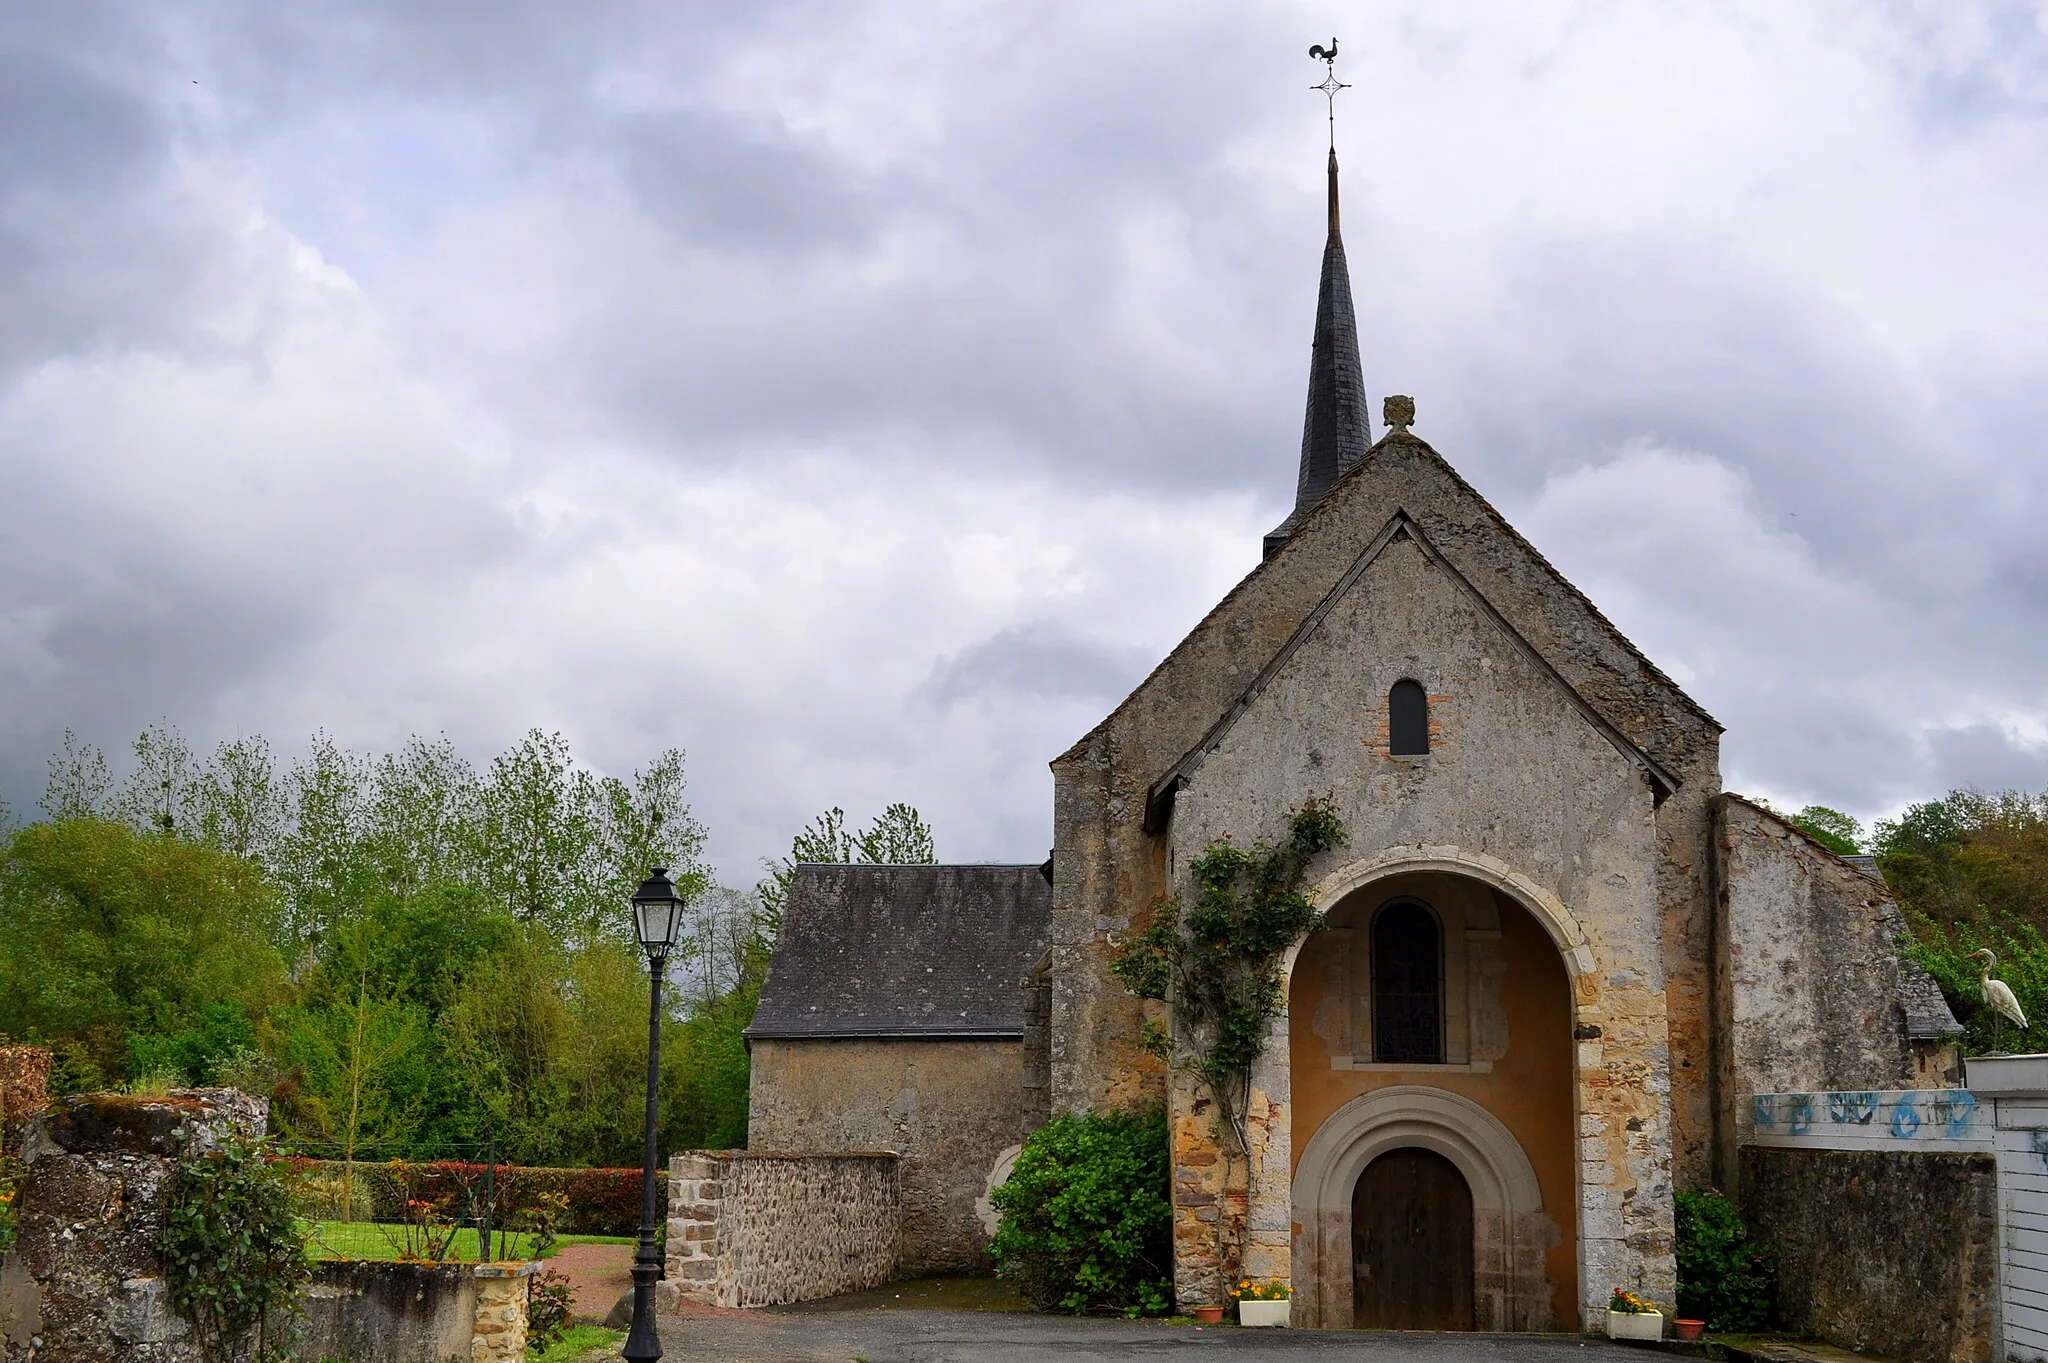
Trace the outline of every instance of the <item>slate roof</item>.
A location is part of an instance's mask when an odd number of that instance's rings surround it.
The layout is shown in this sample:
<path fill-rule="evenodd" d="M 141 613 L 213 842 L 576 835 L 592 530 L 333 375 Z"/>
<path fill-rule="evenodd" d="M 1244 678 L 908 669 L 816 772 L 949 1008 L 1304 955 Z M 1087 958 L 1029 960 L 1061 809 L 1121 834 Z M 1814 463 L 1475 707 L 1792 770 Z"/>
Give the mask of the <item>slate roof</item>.
<path fill-rule="evenodd" d="M 1270 558 L 1293 532 L 1300 520 L 1320 502 L 1338 476 L 1363 459 L 1371 442 L 1371 420 L 1364 392 L 1353 301 L 1339 222 L 1338 167 L 1333 147 L 1327 166 L 1329 223 L 1320 281 L 1295 506 L 1286 519 L 1264 538 L 1264 555 Z"/>
<path fill-rule="evenodd" d="M 796 867 L 778 938 L 748 1038 L 1018 1038 L 1024 1030 L 1022 980 L 1048 950 L 1051 888 L 1039 865 L 948 865 L 892 866 L 804 864 Z"/>
<path fill-rule="evenodd" d="M 1907 1036 L 1913 1040 L 1937 1039 L 1962 1033 L 1964 1029 L 1954 1016 L 1934 979 L 1914 960 L 1900 958 L 1900 996 L 1905 1015 Z"/>

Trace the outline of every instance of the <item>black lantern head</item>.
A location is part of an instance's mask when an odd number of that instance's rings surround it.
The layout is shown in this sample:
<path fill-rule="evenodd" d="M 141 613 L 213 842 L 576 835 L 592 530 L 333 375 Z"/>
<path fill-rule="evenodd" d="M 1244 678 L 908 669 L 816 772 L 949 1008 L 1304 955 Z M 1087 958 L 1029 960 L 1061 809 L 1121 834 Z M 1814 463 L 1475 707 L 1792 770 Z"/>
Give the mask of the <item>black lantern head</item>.
<path fill-rule="evenodd" d="M 651 961 L 663 960 L 680 935 L 683 904 L 665 868 L 654 868 L 632 898 L 636 937 Z"/>

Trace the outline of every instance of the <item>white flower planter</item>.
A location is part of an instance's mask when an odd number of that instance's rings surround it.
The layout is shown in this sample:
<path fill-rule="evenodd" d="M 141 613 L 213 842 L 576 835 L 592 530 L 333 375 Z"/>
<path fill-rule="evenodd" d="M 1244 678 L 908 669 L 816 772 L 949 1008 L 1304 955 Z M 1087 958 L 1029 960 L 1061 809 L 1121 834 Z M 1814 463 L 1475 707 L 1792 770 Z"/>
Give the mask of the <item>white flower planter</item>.
<path fill-rule="evenodd" d="M 1238 1307 L 1240 1325 L 1244 1327 L 1286 1327 L 1289 1323 L 1291 1302 L 1286 1300 L 1274 1301 L 1239 1300 Z"/>
<path fill-rule="evenodd" d="M 1607 1315 L 1607 1336 L 1615 1340 L 1660 1341 L 1663 1336 L 1663 1315 L 1659 1312 L 1637 1313 L 1625 1313 L 1609 1311 Z"/>

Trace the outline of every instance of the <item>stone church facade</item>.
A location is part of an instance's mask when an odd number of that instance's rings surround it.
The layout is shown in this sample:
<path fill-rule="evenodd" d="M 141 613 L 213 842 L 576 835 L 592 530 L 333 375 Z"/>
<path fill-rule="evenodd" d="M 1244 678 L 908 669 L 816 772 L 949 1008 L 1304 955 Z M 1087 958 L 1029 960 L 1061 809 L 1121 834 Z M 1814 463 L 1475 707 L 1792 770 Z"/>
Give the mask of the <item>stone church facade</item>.
<path fill-rule="evenodd" d="M 1390 397 L 1377 441 L 1365 405 L 1331 157 L 1330 210 L 1296 504 L 1256 567 L 1110 715 L 1054 761 L 1054 849 L 1042 868 L 807 868 L 800 875 L 754 1029 L 753 1146 L 766 1149 L 896 1148 L 904 1157 L 907 1262 L 919 1268 L 975 1263 L 989 1188 L 1046 1113 L 1166 1104 L 1172 1140 L 1175 1278 L 1182 1302 L 1222 1302 L 1232 1274 L 1290 1280 L 1298 1325 L 1543 1330 L 1589 1327 L 1616 1286 L 1673 1304 L 1673 1188 L 1733 1185 L 1735 1106 L 1748 1092 L 1934 1086 L 1952 1082 L 1954 1022 L 1931 981 L 1897 954 L 1904 921 L 1875 872 L 1831 855 L 1764 809 L 1721 791 L 1718 723 L 1633 645 L 1418 434 L 1409 400 Z M 1108 971 L 1115 952 L 1213 841 L 1275 841 L 1308 798 L 1333 806 L 1349 837 L 1310 868 L 1314 899 L 1329 922 L 1288 954 L 1286 1008 L 1253 1075 L 1246 1153 L 1220 1126 L 1209 1095 L 1144 1050 L 1140 1027 L 1165 1013 L 1134 998 Z"/>

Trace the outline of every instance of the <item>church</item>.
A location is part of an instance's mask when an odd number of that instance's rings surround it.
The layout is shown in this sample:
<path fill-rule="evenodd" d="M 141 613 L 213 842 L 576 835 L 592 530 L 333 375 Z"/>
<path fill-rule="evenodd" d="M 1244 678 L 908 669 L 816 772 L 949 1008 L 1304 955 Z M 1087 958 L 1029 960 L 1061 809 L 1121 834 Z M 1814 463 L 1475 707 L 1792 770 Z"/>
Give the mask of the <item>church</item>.
<path fill-rule="evenodd" d="M 1752 1092 L 1938 1087 L 1955 1082 L 1957 1026 L 1932 981 L 1898 954 L 1904 919 L 1868 860 L 1838 858 L 1766 809 L 1720 788 L 1719 723 L 1633 644 L 1425 440 L 1413 401 L 1388 396 L 1377 438 L 1362 376 L 1331 152 L 1328 209 L 1295 507 L 1263 541 L 1263 559 L 1108 716 L 1054 760 L 1052 855 L 1011 865 L 800 867 L 753 1026 L 750 1148 L 801 1153 L 887 1149 L 901 1155 L 904 1272 L 978 1265 L 993 1222 L 987 1204 L 1026 1135 L 1054 1113 L 1165 1105 L 1171 1137 L 1175 1288 L 1182 1305 L 1222 1302 L 1237 1275 L 1290 1282 L 1296 1326 L 1536 1331 L 1590 1329 L 1616 1287 L 1672 1307 L 1674 1188 L 1734 1187 L 1735 1112 Z M 1212 1097 L 1145 1048 L 1143 1024 L 1168 1018 L 1111 976 L 1111 959 L 1215 841 L 1274 842 L 1311 797 L 1337 812 L 1348 836 L 1309 867 L 1309 891 L 1328 923 L 1285 957 L 1285 1006 L 1252 1073 L 1244 1141 L 1220 1127 Z"/>

